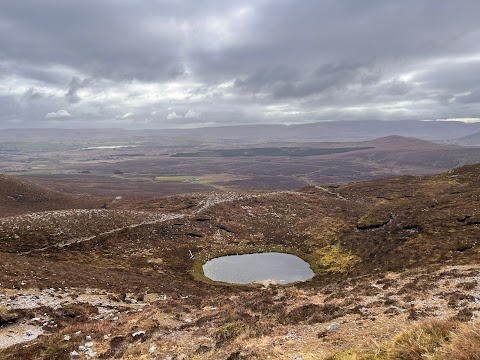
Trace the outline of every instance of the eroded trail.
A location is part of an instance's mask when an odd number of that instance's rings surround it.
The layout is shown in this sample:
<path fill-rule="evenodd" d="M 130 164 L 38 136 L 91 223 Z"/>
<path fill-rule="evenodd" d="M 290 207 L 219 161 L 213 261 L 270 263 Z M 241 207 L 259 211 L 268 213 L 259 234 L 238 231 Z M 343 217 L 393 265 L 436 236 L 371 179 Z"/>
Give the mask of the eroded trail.
<path fill-rule="evenodd" d="M 349 199 L 336 192 L 334 192 L 324 187 L 318 186 L 319 185 L 314 185 L 315 187 L 316 188 L 321 190 L 327 193 L 328 194 L 332 195 L 343 201 L 353 201 Z"/>
<path fill-rule="evenodd" d="M 97 238 L 105 235 L 109 235 L 131 229 L 137 228 L 146 225 L 152 225 L 157 224 L 171 220 L 185 217 L 185 214 L 163 214 L 160 219 L 149 221 L 145 221 L 138 223 L 116 228 L 106 231 L 98 233 L 98 234 L 86 237 L 70 239 L 57 244 L 26 252 L 22 254 L 29 254 L 33 252 L 39 252 L 48 250 L 54 248 L 62 248 L 77 244 L 84 242 L 93 240 Z"/>
<path fill-rule="evenodd" d="M 165 213 L 129 210 L 96 210 L 77 209 L 64 211 L 53 211 L 15 216 L 0 219 L 0 236 L 12 244 L 18 245 L 27 242 L 33 237 L 42 234 L 44 247 L 40 242 L 37 248 L 26 251 L 19 251 L 22 255 L 47 250 L 53 248 L 61 248 L 92 240 L 100 236 L 112 234 L 146 225 L 158 224 L 171 220 L 184 217 L 183 213 Z"/>
<path fill-rule="evenodd" d="M 0 219 L 0 236 L 15 242 L 25 241 L 35 233 L 42 233 L 49 238 L 48 243 L 35 249 L 18 252 L 24 255 L 45 251 L 56 248 L 62 248 L 93 240 L 101 236 L 113 234 L 147 225 L 154 225 L 177 219 L 199 215 L 218 204 L 231 203 L 237 201 L 289 194 L 303 196 L 300 192 L 290 191 L 275 191 L 263 193 L 255 193 L 251 194 L 239 192 L 214 192 L 207 194 L 198 204 L 195 210 L 189 213 L 181 212 L 170 212 L 166 213 L 154 211 L 124 210 L 76 209 L 35 213 L 9 217 Z M 55 243 L 50 243 L 56 239 Z"/>

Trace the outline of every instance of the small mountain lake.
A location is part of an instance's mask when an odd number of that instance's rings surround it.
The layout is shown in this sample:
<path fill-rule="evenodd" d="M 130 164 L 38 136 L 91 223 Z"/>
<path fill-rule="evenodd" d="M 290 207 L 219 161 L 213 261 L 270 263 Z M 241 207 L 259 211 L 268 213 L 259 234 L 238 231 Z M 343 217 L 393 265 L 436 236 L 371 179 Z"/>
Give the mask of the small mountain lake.
<path fill-rule="evenodd" d="M 310 279 L 315 275 L 308 263 L 296 256 L 290 254 L 270 252 L 271 253 L 262 253 L 238 255 L 232 255 L 215 258 L 206 262 L 203 266 L 204 275 L 211 280 L 237 284 L 246 284 L 268 280 L 273 281 L 279 284 L 287 284 L 292 282 L 303 281 Z"/>

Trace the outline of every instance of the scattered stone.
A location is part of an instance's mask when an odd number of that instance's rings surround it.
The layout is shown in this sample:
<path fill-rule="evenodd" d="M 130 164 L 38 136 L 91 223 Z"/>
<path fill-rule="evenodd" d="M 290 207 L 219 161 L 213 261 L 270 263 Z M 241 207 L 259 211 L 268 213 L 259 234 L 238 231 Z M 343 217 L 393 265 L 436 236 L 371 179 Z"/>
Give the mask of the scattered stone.
<path fill-rule="evenodd" d="M 155 353 L 156 349 L 157 349 L 156 346 L 151 346 L 149 349 L 149 353 L 151 354 Z"/>
<path fill-rule="evenodd" d="M 340 328 L 340 324 L 339 324 L 335 322 L 331 324 L 325 329 L 328 331 L 334 331 L 339 329 Z"/>
<path fill-rule="evenodd" d="M 137 299 L 135 297 L 135 293 L 129 292 L 130 293 L 126 293 L 125 298 L 125 300 L 130 302 L 131 303 L 137 303 Z"/>
<path fill-rule="evenodd" d="M 296 340 L 301 338 L 301 336 L 297 335 L 295 332 L 295 331 L 290 330 L 285 337 L 285 339 L 290 340 Z"/>
<path fill-rule="evenodd" d="M 265 280 L 260 280 L 253 283 L 258 284 L 259 284 L 263 286 L 263 288 L 268 288 L 272 285 L 278 285 L 278 282 L 275 280 L 271 279 L 267 279 Z"/>
<path fill-rule="evenodd" d="M 70 335 L 65 335 L 63 339 L 63 341 L 69 341 L 71 339 Z"/>
<path fill-rule="evenodd" d="M 26 334 L 26 336 L 30 337 L 31 336 L 34 334 L 30 331 L 27 331 Z"/>
<path fill-rule="evenodd" d="M 96 357 L 97 354 L 90 348 L 89 348 L 85 351 L 85 355 L 90 358 Z"/>
<path fill-rule="evenodd" d="M 109 335 L 104 335 L 103 338 L 104 340 L 108 340 L 109 339 Z"/>
<path fill-rule="evenodd" d="M 87 347 L 80 345 L 82 346 L 79 346 L 78 350 L 81 352 L 85 352 L 86 348 Z"/>
<path fill-rule="evenodd" d="M 186 323 L 191 323 L 194 321 L 190 318 L 187 318 L 183 321 Z"/>
<path fill-rule="evenodd" d="M 85 344 L 85 348 L 88 348 L 86 349 L 91 348 L 93 347 L 93 342 L 88 342 L 86 343 Z"/>
<path fill-rule="evenodd" d="M 78 352 L 74 351 L 73 350 L 70 354 L 70 358 L 71 360 L 76 359 L 80 359 L 80 354 Z"/>
<path fill-rule="evenodd" d="M 406 309 L 402 308 L 397 306 L 391 305 L 389 308 L 396 311 L 400 313 L 403 313 L 407 311 Z"/>
<path fill-rule="evenodd" d="M 93 338 L 89 335 L 86 336 L 86 341 L 91 341 L 92 339 Z"/>
<path fill-rule="evenodd" d="M 133 332 L 132 337 L 134 337 L 135 338 L 140 336 L 145 335 L 146 332 L 144 331 L 139 331 L 134 333 Z"/>
<path fill-rule="evenodd" d="M 76 334 L 74 335 L 79 335 L 83 332 L 80 331 L 78 331 L 74 333 Z"/>

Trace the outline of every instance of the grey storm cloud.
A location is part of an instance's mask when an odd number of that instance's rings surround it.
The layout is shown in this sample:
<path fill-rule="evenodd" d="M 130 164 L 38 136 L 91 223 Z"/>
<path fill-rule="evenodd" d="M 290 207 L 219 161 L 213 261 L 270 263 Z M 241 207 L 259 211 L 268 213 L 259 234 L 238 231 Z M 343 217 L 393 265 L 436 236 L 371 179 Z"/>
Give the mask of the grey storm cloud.
<path fill-rule="evenodd" d="M 480 103 L 480 88 L 477 88 L 468 94 L 464 95 L 457 96 L 455 100 L 460 103 L 463 104 L 467 104 Z"/>
<path fill-rule="evenodd" d="M 65 96 L 70 103 L 76 103 L 80 102 L 81 99 L 77 91 L 87 86 L 91 81 L 91 79 L 85 79 L 81 80 L 79 77 L 75 76 L 71 79 L 68 90 L 65 95 Z"/>
<path fill-rule="evenodd" d="M 268 122 L 273 123 L 372 118 L 387 119 L 430 119 L 452 117 L 479 117 L 480 109 L 480 24 L 478 20 L 480 5 L 478 0 L 441 1 L 435 0 L 256 0 L 234 1 L 208 0 L 158 0 L 152 1 L 116 0 L 71 2 L 60 0 L 18 0 L 0 2 L 0 127 L 58 125 L 50 114 L 63 110 L 76 116 L 64 118 L 59 126 L 78 126 L 161 127 Z"/>

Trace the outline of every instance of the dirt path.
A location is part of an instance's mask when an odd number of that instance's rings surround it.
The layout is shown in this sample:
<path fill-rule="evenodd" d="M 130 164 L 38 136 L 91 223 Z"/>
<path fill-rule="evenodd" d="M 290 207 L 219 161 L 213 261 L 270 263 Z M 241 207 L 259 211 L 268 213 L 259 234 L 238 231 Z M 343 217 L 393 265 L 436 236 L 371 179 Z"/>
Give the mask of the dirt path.
<path fill-rule="evenodd" d="M 56 244 L 22 253 L 23 254 L 28 254 L 36 252 L 41 252 L 53 248 L 62 248 L 88 241 L 90 241 L 96 238 L 101 236 L 106 235 L 117 233 L 125 230 L 137 228 L 144 225 L 151 225 L 160 223 L 175 219 L 177 219 L 185 217 L 185 214 L 163 214 L 160 219 L 159 219 L 132 224 L 125 226 L 116 228 L 96 234 L 91 236 L 78 238 L 69 239 L 61 243 Z"/>

